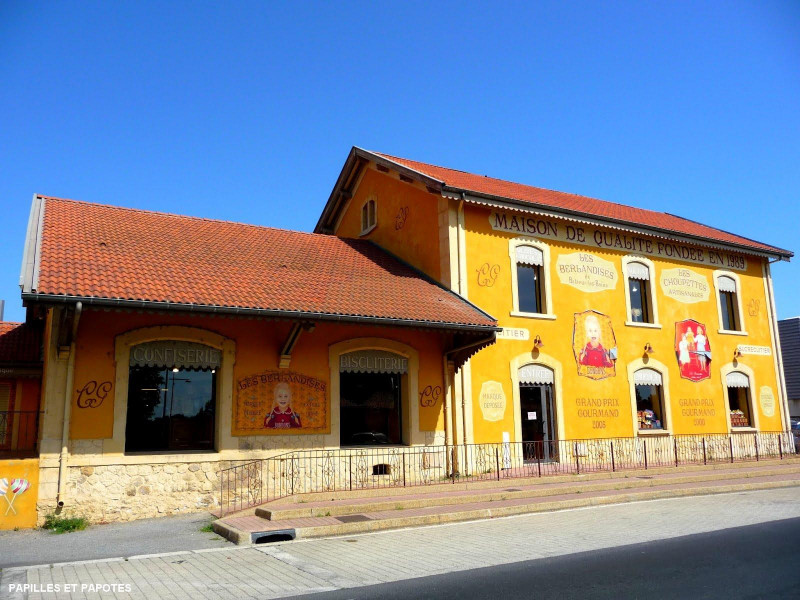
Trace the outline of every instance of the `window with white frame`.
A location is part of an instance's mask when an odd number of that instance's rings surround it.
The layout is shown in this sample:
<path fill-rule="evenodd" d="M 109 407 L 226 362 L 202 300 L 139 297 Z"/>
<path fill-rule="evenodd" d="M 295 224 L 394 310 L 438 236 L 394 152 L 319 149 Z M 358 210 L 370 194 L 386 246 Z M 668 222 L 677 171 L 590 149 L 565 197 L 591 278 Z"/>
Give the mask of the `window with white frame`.
<path fill-rule="evenodd" d="M 370 198 L 362 205 L 361 212 L 361 231 L 360 235 L 364 235 L 374 229 L 377 223 L 376 208 L 376 201 L 374 198 Z"/>
<path fill-rule="evenodd" d="M 753 427 L 752 409 L 749 378 L 746 374 L 739 371 L 731 371 L 726 376 L 726 384 L 731 426 L 732 428 L 747 427 Z"/>
<path fill-rule="evenodd" d="M 517 311 L 525 313 L 542 314 L 547 313 L 544 276 L 544 255 L 541 249 L 528 245 L 518 245 L 515 249 L 517 292 Z"/>
<path fill-rule="evenodd" d="M 737 282 L 733 277 L 726 275 L 720 275 L 716 277 L 721 324 L 721 328 L 726 331 L 742 331 L 741 316 L 739 310 L 739 303 Z"/>
<path fill-rule="evenodd" d="M 663 382 L 661 373 L 651 368 L 642 368 L 634 372 L 634 381 L 638 427 L 639 431 L 656 430 L 667 429 L 666 415 L 664 404 Z"/>
<path fill-rule="evenodd" d="M 627 288 L 626 295 L 628 302 L 628 323 L 656 324 L 654 301 L 652 286 L 652 279 L 651 266 L 642 260 L 631 260 L 624 263 L 624 270 Z"/>

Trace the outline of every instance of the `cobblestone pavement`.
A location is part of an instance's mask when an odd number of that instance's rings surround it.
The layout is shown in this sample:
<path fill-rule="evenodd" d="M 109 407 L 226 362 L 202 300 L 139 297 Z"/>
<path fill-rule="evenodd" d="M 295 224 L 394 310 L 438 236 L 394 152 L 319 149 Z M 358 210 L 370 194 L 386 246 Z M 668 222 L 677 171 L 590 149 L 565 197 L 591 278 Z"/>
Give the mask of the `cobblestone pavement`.
<path fill-rule="evenodd" d="M 96 561 L 90 561 L 4 570 L 0 587 L 0 598 L 62 599 L 91 598 L 275 598 L 396 581 L 404 579 L 601 549 L 777 520 L 800 517 L 800 487 L 661 500 L 528 515 L 508 518 L 389 531 L 364 535 L 290 542 L 263 546 L 214 549 Z M 34 584 L 38 587 L 29 594 L 17 592 L 23 584 Z M 105 583 L 106 590 L 83 587 Z M 61 593 L 47 592 L 48 588 L 60 587 Z M 77 586 L 65 591 L 65 584 Z"/>

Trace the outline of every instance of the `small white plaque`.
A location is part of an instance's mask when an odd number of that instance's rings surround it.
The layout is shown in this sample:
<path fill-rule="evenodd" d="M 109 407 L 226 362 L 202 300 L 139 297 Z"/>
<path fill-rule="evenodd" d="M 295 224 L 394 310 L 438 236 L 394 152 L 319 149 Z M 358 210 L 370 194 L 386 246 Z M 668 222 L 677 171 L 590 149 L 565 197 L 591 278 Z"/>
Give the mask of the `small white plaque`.
<path fill-rule="evenodd" d="M 528 414 L 528 420 L 536 420 L 537 418 L 537 412 L 530 412 L 530 411 L 526 414 Z"/>

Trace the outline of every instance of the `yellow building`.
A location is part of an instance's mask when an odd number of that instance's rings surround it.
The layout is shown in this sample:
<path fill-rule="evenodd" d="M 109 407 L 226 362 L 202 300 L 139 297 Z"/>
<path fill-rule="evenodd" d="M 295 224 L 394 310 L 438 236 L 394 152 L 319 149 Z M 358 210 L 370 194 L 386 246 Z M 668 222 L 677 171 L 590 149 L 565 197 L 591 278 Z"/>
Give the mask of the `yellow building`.
<path fill-rule="evenodd" d="M 372 241 L 404 259 L 495 317 L 502 328 L 497 343 L 475 355 L 455 377 L 451 431 L 454 443 L 542 442 L 535 454 L 553 454 L 556 440 L 786 431 L 789 425 L 769 265 L 792 256 L 791 252 L 678 217 L 489 178 L 353 148 L 316 227 L 316 232 Z"/>
<path fill-rule="evenodd" d="M 755 458 L 793 453 L 769 265 L 792 256 L 791 252 L 673 216 L 464 173 L 353 148 L 312 234 L 38 196 L 34 196 L 21 275 L 22 299 L 28 309 L 26 331 L 36 332 L 31 364 L 14 363 L 0 382 L 0 422 L 13 423 L 14 447 L 2 448 L 4 430 L 0 426 L 0 493 L 13 520 L 0 512 L 0 528 L 31 525 L 55 510 L 107 521 L 203 510 L 224 512 L 294 493 L 438 483 L 449 478 L 520 477 L 633 467 Z M 7 416 L 21 407 L 32 414 L 32 430 Z M 10 352 L 21 356 L 21 341 Z"/>

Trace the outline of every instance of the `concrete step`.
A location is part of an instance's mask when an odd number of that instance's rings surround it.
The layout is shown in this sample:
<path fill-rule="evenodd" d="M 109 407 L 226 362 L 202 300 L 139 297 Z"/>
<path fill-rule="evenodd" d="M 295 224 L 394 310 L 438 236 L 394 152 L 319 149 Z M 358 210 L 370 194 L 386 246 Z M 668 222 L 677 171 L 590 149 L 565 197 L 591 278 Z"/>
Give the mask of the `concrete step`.
<path fill-rule="evenodd" d="M 568 487 L 562 488 L 561 493 L 554 495 L 473 501 L 459 504 L 431 504 L 413 508 L 397 507 L 387 510 L 376 510 L 338 515 L 328 514 L 318 516 L 287 518 L 271 521 L 253 514 L 227 517 L 213 522 L 215 532 L 238 544 L 249 544 L 299 538 L 351 534 L 403 527 L 427 525 L 599 505 L 684 496 L 714 494 L 783 487 L 800 486 L 800 473 L 795 465 L 788 465 L 781 469 L 764 469 L 760 472 L 731 471 L 727 477 L 700 481 L 676 481 L 675 477 L 652 476 L 658 480 L 648 487 L 565 491 Z"/>
<path fill-rule="evenodd" d="M 324 516 L 338 516 L 370 512 L 410 509 L 433 506 L 468 504 L 479 502 L 494 502 L 522 498 L 532 498 L 613 490 L 648 488 L 668 482 L 674 484 L 687 484 L 721 480 L 776 476 L 789 473 L 800 474 L 800 464 L 781 464 L 769 466 L 758 466 L 747 469 L 716 469 L 703 472 L 671 472 L 656 474 L 646 471 L 629 472 L 620 477 L 581 479 L 582 476 L 573 476 L 567 481 L 550 481 L 502 480 L 503 487 L 460 489 L 454 489 L 450 486 L 434 486 L 441 489 L 416 488 L 418 493 L 412 495 L 408 493 L 377 497 L 338 497 L 334 499 L 293 502 L 280 500 L 255 508 L 255 515 L 271 521 Z"/>

